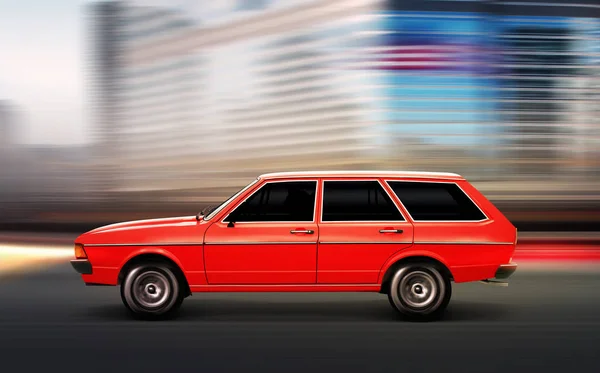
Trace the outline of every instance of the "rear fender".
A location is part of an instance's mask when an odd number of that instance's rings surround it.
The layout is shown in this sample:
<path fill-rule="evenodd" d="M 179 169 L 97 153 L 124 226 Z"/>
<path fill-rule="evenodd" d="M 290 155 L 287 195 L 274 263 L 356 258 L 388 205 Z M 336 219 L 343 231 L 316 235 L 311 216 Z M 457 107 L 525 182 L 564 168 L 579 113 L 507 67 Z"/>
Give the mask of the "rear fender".
<path fill-rule="evenodd" d="M 433 252 L 425 250 L 412 250 L 408 251 L 402 251 L 394 254 L 385 262 L 380 271 L 378 279 L 378 283 L 381 284 L 387 271 L 396 263 L 401 260 L 408 258 L 415 257 L 427 257 L 436 260 L 441 263 L 450 271 L 450 268 L 444 259 L 440 256 Z"/>

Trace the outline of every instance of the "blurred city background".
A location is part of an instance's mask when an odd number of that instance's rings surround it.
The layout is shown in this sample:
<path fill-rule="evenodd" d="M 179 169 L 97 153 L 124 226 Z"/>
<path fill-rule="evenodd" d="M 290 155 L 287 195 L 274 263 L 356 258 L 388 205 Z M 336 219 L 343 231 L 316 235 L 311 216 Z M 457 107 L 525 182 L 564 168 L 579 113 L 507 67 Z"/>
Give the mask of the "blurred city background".
<path fill-rule="evenodd" d="M 162 1 L 0 0 L 0 56 L 0 230 L 80 230 L 115 221 L 195 213 L 207 205 L 220 202 L 260 174 L 274 171 L 373 169 L 457 172 L 469 179 L 505 213 L 521 231 L 595 232 L 600 222 L 600 6 L 596 0 L 460 1 L 444 0 L 276 0 Z"/>

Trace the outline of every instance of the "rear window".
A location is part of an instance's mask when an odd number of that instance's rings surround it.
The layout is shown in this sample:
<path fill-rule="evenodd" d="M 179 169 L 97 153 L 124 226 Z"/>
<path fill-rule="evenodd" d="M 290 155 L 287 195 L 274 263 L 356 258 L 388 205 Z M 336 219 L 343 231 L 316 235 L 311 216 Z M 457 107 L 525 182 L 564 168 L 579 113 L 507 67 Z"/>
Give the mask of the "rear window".
<path fill-rule="evenodd" d="M 388 181 L 388 183 L 402 203 L 406 208 L 411 216 L 416 221 L 479 221 L 487 218 L 483 213 L 465 193 L 455 183 L 434 183 L 412 182 Z"/>

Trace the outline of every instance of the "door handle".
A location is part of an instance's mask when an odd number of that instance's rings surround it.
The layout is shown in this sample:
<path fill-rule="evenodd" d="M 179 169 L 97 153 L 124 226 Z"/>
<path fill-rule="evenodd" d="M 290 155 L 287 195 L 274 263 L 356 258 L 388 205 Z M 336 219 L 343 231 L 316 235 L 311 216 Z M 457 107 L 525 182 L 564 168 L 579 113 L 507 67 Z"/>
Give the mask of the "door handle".
<path fill-rule="evenodd" d="M 403 230 L 399 229 L 383 229 L 378 231 L 380 232 L 378 233 L 403 233 Z"/>
<path fill-rule="evenodd" d="M 315 232 L 312 230 L 291 230 L 290 233 L 293 234 L 298 234 L 302 233 L 307 234 L 312 234 Z"/>

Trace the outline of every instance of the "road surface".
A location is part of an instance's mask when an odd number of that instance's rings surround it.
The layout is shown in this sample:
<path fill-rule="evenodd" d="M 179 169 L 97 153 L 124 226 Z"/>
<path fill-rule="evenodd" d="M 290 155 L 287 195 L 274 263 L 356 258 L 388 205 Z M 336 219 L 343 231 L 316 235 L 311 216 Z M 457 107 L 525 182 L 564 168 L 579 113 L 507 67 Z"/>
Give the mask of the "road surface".
<path fill-rule="evenodd" d="M 436 323 L 417 323 L 404 320 L 396 315 L 382 294 L 200 294 L 187 298 L 177 319 L 163 322 L 144 322 L 130 320 L 121 303 L 117 287 L 85 287 L 67 263 L 34 273 L 0 279 L 0 371 L 7 372 L 174 372 L 304 372 L 545 372 L 600 372 L 600 276 L 597 272 L 579 273 L 516 273 L 508 288 L 500 288 L 478 283 L 455 285 L 453 298 L 445 318 Z"/>

